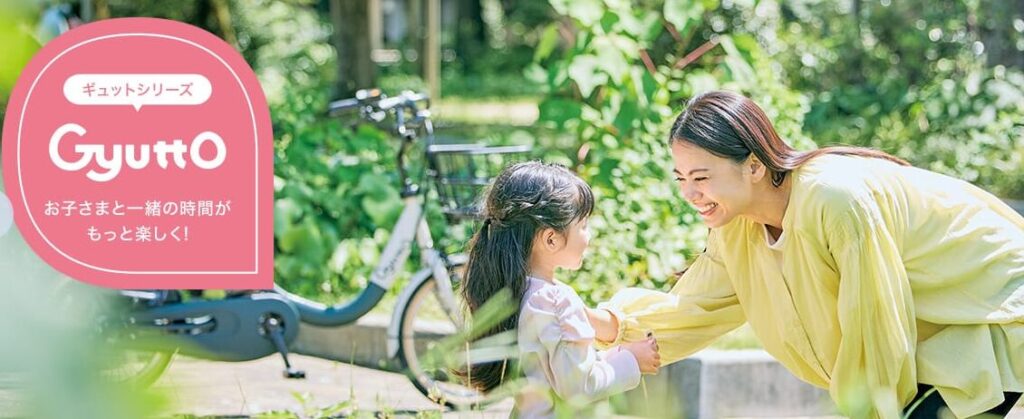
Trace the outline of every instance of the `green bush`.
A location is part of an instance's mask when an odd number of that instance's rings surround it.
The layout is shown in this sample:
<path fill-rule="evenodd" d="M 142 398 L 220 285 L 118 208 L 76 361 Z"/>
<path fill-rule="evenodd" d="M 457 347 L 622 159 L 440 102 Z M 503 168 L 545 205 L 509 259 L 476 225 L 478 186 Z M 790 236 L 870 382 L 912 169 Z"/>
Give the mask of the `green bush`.
<path fill-rule="evenodd" d="M 589 151 L 581 161 L 575 153 L 567 153 L 559 159 L 579 168 L 580 174 L 593 186 L 598 204 L 591 223 L 595 236 L 584 270 L 574 275 L 572 285 L 591 301 L 602 301 L 622 287 L 634 285 L 665 290 L 674 279 L 673 273 L 686 267 L 686 261 L 701 251 L 706 231 L 693 210 L 677 194 L 669 172 L 672 164 L 667 141 L 669 126 L 686 98 L 707 90 L 723 88 L 747 93 L 763 106 L 776 123 L 781 135 L 800 148 L 814 147 L 801 133 L 802 115 L 808 110 L 806 99 L 783 84 L 753 37 L 747 33 L 719 33 L 707 27 L 718 6 L 716 1 L 692 2 L 672 0 L 643 2 L 644 8 L 628 1 L 589 0 L 585 3 L 551 0 L 553 8 L 570 22 L 574 40 L 561 39 L 560 22 L 549 25 L 536 51 L 536 65 L 527 72 L 545 84 L 546 94 L 540 105 L 541 123 L 574 133 L 580 146 Z M 683 68 L 675 68 L 675 64 L 694 49 L 708 42 L 715 46 Z M 651 59 L 645 65 L 643 53 Z"/>
<path fill-rule="evenodd" d="M 398 142 L 377 127 L 328 117 L 326 113 L 334 75 L 335 59 L 333 47 L 329 44 L 330 26 L 314 9 L 280 3 L 264 4 L 263 0 L 245 0 L 265 6 L 247 13 L 246 21 L 261 29 L 258 38 L 266 40 L 251 58 L 268 98 L 275 139 L 275 196 L 274 223 L 275 251 L 275 281 L 291 291 L 328 302 L 346 299 L 365 287 L 401 208 L 394 157 Z"/>
<path fill-rule="evenodd" d="M 920 91 L 906 94 L 906 108 L 893 111 L 883 116 L 874 138 L 866 139 L 865 144 L 888 150 L 906 158 L 917 166 L 944 173 L 982 186 L 1001 196 L 1019 199 L 1024 197 L 1024 74 L 1002 70 L 977 69 L 963 79 L 957 78 L 938 79 L 922 87 Z"/>
<path fill-rule="evenodd" d="M 766 40 L 792 85 L 811 97 L 811 110 L 806 117 L 805 130 L 819 144 L 842 143 L 877 147 L 910 160 L 915 165 L 948 174 L 975 183 L 1005 197 L 1024 199 L 1024 169 L 1021 164 L 1024 141 L 1024 77 L 1019 70 L 987 62 L 1004 47 L 1024 50 L 1024 22 L 1020 10 L 1014 15 L 1000 2 L 987 0 L 935 2 L 915 0 L 888 3 L 860 2 L 859 10 L 846 10 L 835 1 L 788 2 L 781 6 L 774 36 Z M 997 38 L 990 35 L 995 30 L 1010 36 Z"/>

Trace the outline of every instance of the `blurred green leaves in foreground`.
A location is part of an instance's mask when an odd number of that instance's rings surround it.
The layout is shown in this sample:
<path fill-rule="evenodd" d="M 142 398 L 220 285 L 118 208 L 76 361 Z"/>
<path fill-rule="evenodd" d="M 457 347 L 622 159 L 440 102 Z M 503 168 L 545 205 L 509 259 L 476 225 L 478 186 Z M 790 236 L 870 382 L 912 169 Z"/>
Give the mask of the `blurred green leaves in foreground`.
<path fill-rule="evenodd" d="M 158 416 L 167 405 L 166 399 L 155 391 L 136 388 L 129 382 L 112 380 L 113 376 L 137 360 L 135 353 L 119 346 L 109 344 L 100 332 L 100 322 L 105 318 L 116 316 L 117 312 L 107 304 L 112 291 L 83 285 L 56 272 L 31 251 L 15 227 L 0 238 L 0 330 L 4 336 L 0 351 L 0 410 L 5 414 L 38 419 L 138 419 Z"/>

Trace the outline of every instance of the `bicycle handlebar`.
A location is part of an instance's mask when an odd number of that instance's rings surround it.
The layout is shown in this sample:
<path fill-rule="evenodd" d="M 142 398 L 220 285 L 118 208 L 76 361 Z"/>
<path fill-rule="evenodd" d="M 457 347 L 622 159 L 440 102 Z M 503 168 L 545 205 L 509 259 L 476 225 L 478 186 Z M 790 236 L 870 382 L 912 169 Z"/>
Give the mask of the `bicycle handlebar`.
<path fill-rule="evenodd" d="M 373 123 L 380 123 L 391 113 L 394 117 L 394 125 L 393 132 L 402 139 L 397 155 L 397 166 L 403 187 L 402 193 L 416 193 L 417 186 L 409 179 L 405 162 L 405 155 L 407 150 L 416 139 L 418 130 L 422 128 L 429 144 L 433 143 L 433 130 L 429 110 L 430 105 L 429 96 L 425 93 L 417 93 L 410 91 L 405 91 L 394 97 L 389 97 L 383 94 L 377 89 L 357 91 L 356 97 L 332 102 L 329 106 L 329 114 L 334 115 L 354 109 L 360 109 L 360 118 Z M 420 102 L 425 102 L 423 107 L 418 106 Z"/>
<path fill-rule="evenodd" d="M 329 113 L 332 115 L 343 113 L 358 107 L 361 105 L 361 101 L 355 98 L 348 98 L 350 99 L 345 99 L 334 101 L 329 104 Z"/>
<path fill-rule="evenodd" d="M 382 111 L 386 111 L 399 106 L 414 109 L 416 109 L 415 104 L 419 102 L 429 101 L 429 96 L 425 93 L 415 93 L 410 91 L 406 91 L 397 97 L 381 99 L 375 106 L 378 109 Z"/>
<path fill-rule="evenodd" d="M 427 107 L 429 108 L 429 98 L 427 94 L 423 93 L 416 93 L 409 91 L 402 92 L 399 96 L 393 97 L 388 97 L 382 94 L 379 89 L 365 89 L 357 92 L 354 98 L 343 99 L 331 102 L 328 107 L 329 114 L 333 116 L 345 113 L 355 109 L 362 109 L 365 115 L 376 112 L 385 112 L 398 107 L 402 107 L 415 110 L 417 102 L 428 101 Z"/>

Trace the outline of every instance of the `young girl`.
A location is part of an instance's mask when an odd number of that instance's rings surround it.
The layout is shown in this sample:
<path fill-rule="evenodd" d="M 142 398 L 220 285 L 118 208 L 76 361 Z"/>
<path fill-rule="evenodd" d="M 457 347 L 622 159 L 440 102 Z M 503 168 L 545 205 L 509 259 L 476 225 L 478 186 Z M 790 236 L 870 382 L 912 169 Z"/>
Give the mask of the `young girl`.
<path fill-rule="evenodd" d="M 521 367 L 527 384 L 516 396 L 515 417 L 552 417 L 558 405 L 580 406 L 639 385 L 641 373 L 655 373 L 660 365 L 656 342 L 651 338 L 600 352 L 593 348 L 595 332 L 588 321 L 584 303 L 572 288 L 554 279 L 555 268 L 579 269 L 590 238 L 587 220 L 593 208 L 594 198 L 588 185 L 564 167 L 535 161 L 509 166 L 496 178 L 487 195 L 483 210 L 485 221 L 473 238 L 463 293 L 471 312 L 475 312 L 493 296 L 503 289 L 508 289 L 520 310 L 484 335 L 488 336 L 516 329 Z M 474 386 L 487 392 L 510 380 L 511 370 L 504 361 L 472 365 L 470 377 Z"/>

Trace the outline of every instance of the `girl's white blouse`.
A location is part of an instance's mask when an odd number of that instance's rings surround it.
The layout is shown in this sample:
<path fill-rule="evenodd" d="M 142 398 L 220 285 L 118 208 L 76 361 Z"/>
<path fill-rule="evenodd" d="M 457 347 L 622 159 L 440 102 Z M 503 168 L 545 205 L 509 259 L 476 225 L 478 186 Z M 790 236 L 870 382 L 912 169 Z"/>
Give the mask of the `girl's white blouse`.
<path fill-rule="evenodd" d="M 566 404 L 575 409 L 611 395 L 636 387 L 640 382 L 641 375 L 637 361 L 632 352 L 615 347 L 606 351 L 597 351 L 593 346 L 595 332 L 587 318 L 584 303 L 572 288 L 564 284 L 528 277 L 529 286 L 524 296 L 518 324 L 518 345 L 527 385 L 517 395 L 514 416 L 525 418 L 554 417 L 556 405 Z"/>

